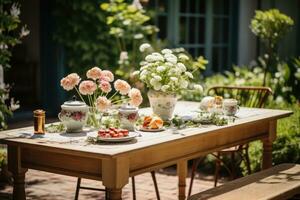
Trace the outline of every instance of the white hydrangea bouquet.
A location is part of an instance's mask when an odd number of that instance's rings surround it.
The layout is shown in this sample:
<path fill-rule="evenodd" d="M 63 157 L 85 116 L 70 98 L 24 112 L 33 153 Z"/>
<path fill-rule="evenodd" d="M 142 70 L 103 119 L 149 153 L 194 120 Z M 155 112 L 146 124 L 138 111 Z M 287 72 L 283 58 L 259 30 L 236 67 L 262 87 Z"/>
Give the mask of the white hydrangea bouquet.
<path fill-rule="evenodd" d="M 133 75 L 138 75 L 141 81 L 145 83 L 149 89 L 152 89 L 156 91 L 160 91 L 169 93 L 173 93 L 177 94 L 184 90 L 188 88 L 190 82 L 193 78 L 193 73 L 199 68 L 195 68 L 191 70 L 192 66 L 187 67 L 185 64 L 189 61 L 190 57 L 183 53 L 178 54 L 169 49 L 163 49 L 161 52 L 151 52 L 152 46 L 151 48 L 150 44 L 145 43 L 140 46 L 140 50 L 142 53 L 151 51 L 146 56 L 144 60 L 140 63 L 141 67 L 139 71 L 135 71 Z M 202 85 L 194 84 L 192 89 L 202 90 Z"/>
<path fill-rule="evenodd" d="M 154 52 L 150 44 L 145 43 L 140 46 L 140 51 L 145 55 L 145 59 L 139 64 L 141 65 L 140 70 L 134 72 L 133 76 L 138 76 L 141 81 L 145 83 L 150 90 L 148 93 L 149 101 L 154 113 L 160 116 L 164 119 L 171 119 L 175 105 L 177 101 L 177 95 L 181 93 L 184 90 L 198 90 L 203 91 L 203 87 L 199 84 L 195 84 L 191 87 L 189 85 L 194 77 L 193 73 L 202 68 L 209 62 L 202 57 L 198 58 L 197 62 L 193 62 L 190 57 L 183 53 L 178 53 L 169 49 L 164 49 L 159 52 Z"/>

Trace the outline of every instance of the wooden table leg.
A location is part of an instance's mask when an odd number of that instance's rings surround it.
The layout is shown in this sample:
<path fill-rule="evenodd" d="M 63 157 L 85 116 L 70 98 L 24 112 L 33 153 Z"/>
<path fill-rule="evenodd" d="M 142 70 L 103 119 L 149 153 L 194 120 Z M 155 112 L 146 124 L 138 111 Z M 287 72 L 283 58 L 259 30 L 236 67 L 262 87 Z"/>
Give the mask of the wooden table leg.
<path fill-rule="evenodd" d="M 21 151 L 20 147 L 16 146 L 8 146 L 8 170 L 12 173 L 14 181 L 13 182 L 13 200 L 24 200 L 26 199 L 25 188 L 25 174 L 27 170 L 21 167 Z"/>
<path fill-rule="evenodd" d="M 262 169 L 267 169 L 271 167 L 272 167 L 272 142 L 267 139 L 265 140 L 263 140 L 263 158 Z"/>
<path fill-rule="evenodd" d="M 113 189 L 107 188 L 107 199 L 110 200 L 121 200 L 122 198 L 122 189 Z"/>
<path fill-rule="evenodd" d="M 272 145 L 273 141 L 277 138 L 276 137 L 277 121 L 271 121 L 269 124 L 268 136 L 267 138 L 263 140 L 263 159 L 262 168 L 265 169 L 272 167 Z"/>
<path fill-rule="evenodd" d="M 187 168 L 187 161 L 179 161 L 177 164 L 177 172 L 179 180 L 178 185 L 178 199 L 180 200 L 184 200 L 186 197 L 185 193 L 186 187 Z"/>
<path fill-rule="evenodd" d="M 128 183 L 129 175 L 129 161 L 127 157 L 117 157 L 115 158 L 102 160 L 102 180 L 103 184 L 106 188 L 107 192 L 107 199 L 110 200 L 121 200 L 122 198 L 122 188 Z"/>

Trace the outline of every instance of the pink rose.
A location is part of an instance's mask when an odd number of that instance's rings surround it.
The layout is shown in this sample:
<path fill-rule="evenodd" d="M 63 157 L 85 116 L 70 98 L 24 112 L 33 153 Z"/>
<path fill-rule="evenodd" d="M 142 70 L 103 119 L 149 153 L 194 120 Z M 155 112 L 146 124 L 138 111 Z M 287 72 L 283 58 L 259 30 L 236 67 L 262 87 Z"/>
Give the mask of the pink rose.
<path fill-rule="evenodd" d="M 119 90 L 120 94 L 124 95 L 128 94 L 129 90 L 130 92 L 131 87 L 126 81 L 118 79 L 118 81 L 117 79 L 114 83 L 114 87 L 118 92 Z"/>
<path fill-rule="evenodd" d="M 68 91 L 73 89 L 76 85 L 78 85 L 81 79 L 80 78 L 77 73 L 72 73 L 62 79 L 61 80 L 60 82 L 62 87 L 66 90 Z"/>
<path fill-rule="evenodd" d="M 100 85 L 100 88 L 103 92 L 108 93 L 112 90 L 110 83 L 107 81 L 101 81 L 99 87 Z"/>
<path fill-rule="evenodd" d="M 92 95 L 97 88 L 97 86 L 95 82 L 88 80 L 84 81 L 82 81 L 79 86 L 79 92 L 84 95 Z"/>
<path fill-rule="evenodd" d="M 101 78 L 99 79 L 104 80 L 110 82 L 112 82 L 114 80 L 114 76 L 112 72 L 108 70 L 103 70 L 101 73 Z"/>
<path fill-rule="evenodd" d="M 102 72 L 100 68 L 98 67 L 93 67 L 92 69 L 88 70 L 86 74 L 87 78 L 89 78 L 95 80 L 100 79 L 102 74 Z"/>
<path fill-rule="evenodd" d="M 128 95 L 130 98 L 130 102 L 129 100 L 130 105 L 138 107 L 142 102 L 143 100 L 143 98 L 141 94 L 140 90 L 136 89 L 137 88 L 133 88 L 129 91 Z"/>
<path fill-rule="evenodd" d="M 106 98 L 107 97 L 101 96 L 97 98 L 96 103 L 97 108 L 101 111 L 104 111 L 108 109 L 111 105 L 111 101 Z"/>

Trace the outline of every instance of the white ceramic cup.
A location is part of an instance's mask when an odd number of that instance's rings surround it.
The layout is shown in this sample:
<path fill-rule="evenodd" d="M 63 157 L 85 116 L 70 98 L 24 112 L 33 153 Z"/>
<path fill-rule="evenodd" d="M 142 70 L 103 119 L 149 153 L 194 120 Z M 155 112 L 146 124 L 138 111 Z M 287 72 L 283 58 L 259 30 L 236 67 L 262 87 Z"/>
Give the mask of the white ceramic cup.
<path fill-rule="evenodd" d="M 238 101 L 235 99 L 226 99 L 224 100 L 223 101 L 223 113 L 228 116 L 233 116 L 238 112 L 239 108 Z"/>

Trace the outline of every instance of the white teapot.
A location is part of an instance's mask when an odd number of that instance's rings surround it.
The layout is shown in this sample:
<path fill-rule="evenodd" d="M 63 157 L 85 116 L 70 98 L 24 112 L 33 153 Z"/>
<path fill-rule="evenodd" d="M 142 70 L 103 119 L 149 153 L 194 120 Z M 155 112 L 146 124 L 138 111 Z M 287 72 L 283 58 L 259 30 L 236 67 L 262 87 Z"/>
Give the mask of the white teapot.
<path fill-rule="evenodd" d="M 89 108 L 85 103 L 81 101 L 77 101 L 74 97 L 72 101 L 67 101 L 62 105 L 61 106 L 61 111 L 58 115 L 58 117 L 63 124 L 67 129 L 66 132 L 73 133 L 77 132 L 81 132 L 84 125 L 86 124 L 88 116 L 88 112 Z"/>

